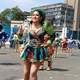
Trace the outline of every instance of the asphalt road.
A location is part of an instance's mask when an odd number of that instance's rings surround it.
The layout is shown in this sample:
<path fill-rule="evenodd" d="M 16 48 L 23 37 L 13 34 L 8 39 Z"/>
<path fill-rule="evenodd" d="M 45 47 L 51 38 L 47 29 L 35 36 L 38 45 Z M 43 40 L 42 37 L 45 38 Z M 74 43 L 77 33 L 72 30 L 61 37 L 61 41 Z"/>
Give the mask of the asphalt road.
<path fill-rule="evenodd" d="M 56 58 L 53 59 L 53 69 L 51 71 L 41 70 L 40 70 L 38 74 L 39 80 L 80 80 L 80 49 L 73 49 L 73 51 L 72 55 L 62 54 L 60 49 L 59 51 L 58 49 L 58 54 Z M 5 48 L 1 48 L 3 49 L 0 49 L 0 80 L 23 80 L 23 68 L 22 63 L 18 55 L 18 53 L 16 53 L 16 50 L 8 48 L 9 49 Z M 45 66 L 46 68 L 46 65 Z"/>

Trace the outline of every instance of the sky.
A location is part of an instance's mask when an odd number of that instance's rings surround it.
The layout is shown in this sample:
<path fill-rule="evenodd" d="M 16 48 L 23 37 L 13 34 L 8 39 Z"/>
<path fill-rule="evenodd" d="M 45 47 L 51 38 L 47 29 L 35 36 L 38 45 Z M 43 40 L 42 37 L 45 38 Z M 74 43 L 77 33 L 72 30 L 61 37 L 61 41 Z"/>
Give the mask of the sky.
<path fill-rule="evenodd" d="M 16 6 L 18 6 L 21 10 L 26 11 L 31 11 L 31 8 L 45 5 L 49 4 L 62 3 L 65 1 L 63 0 L 0 0 L 0 12 L 7 8 L 12 8 Z"/>

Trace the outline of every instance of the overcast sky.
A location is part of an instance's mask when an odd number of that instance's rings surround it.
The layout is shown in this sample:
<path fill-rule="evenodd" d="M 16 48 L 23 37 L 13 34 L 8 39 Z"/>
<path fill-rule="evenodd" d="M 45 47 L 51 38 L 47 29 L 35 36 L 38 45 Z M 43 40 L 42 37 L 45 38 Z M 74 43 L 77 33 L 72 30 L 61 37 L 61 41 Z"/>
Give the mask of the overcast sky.
<path fill-rule="evenodd" d="M 25 10 L 26 11 L 30 11 L 32 7 L 36 7 L 48 4 L 62 3 L 65 1 L 63 0 L 0 0 L 0 11 L 1 11 L 7 8 L 11 8 L 17 6 L 24 11 Z"/>

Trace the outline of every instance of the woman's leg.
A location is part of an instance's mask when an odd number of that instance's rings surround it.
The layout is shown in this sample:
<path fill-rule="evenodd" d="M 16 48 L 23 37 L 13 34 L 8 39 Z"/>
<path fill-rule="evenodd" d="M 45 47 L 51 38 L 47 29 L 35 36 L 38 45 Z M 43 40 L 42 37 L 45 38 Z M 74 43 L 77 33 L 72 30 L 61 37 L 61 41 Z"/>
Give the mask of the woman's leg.
<path fill-rule="evenodd" d="M 37 63 L 32 63 L 31 66 L 31 71 L 30 72 L 31 76 L 31 80 L 37 80 L 37 73 L 39 69 L 40 65 L 40 62 L 35 62 Z"/>
<path fill-rule="evenodd" d="M 41 64 L 39 68 L 41 70 L 45 69 L 44 68 L 44 62 L 45 61 L 41 62 Z"/>
<path fill-rule="evenodd" d="M 51 70 L 52 68 L 52 55 L 49 55 L 48 62 L 48 66 L 47 70 Z"/>
<path fill-rule="evenodd" d="M 19 45 L 19 41 L 17 40 L 15 44 L 16 53 L 18 51 Z"/>
<path fill-rule="evenodd" d="M 24 62 L 24 80 L 29 80 L 30 76 L 30 71 L 31 65 L 29 61 L 27 60 L 25 61 Z"/>

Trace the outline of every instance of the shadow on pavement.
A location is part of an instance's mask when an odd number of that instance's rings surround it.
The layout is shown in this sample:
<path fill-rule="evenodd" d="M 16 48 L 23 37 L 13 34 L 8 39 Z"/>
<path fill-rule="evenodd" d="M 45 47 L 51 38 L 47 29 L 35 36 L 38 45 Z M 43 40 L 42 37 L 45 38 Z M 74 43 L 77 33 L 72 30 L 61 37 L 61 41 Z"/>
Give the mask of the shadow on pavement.
<path fill-rule="evenodd" d="M 6 55 L 8 53 L 0 53 L 0 55 Z"/>
<path fill-rule="evenodd" d="M 70 56 L 76 56 L 80 57 L 80 54 L 73 54 Z"/>
<path fill-rule="evenodd" d="M 54 68 L 51 70 L 56 71 L 70 71 L 68 69 L 64 69 L 58 68 Z"/>
<path fill-rule="evenodd" d="M 47 71 L 70 71 L 68 69 L 64 69 L 58 68 L 54 68 L 50 70 Z M 40 71 L 43 70 L 47 70 L 45 69 L 40 69 Z"/>
<path fill-rule="evenodd" d="M 68 57 L 57 56 L 57 57 L 54 58 L 62 58 L 66 59 Z"/>
<path fill-rule="evenodd" d="M 0 63 L 0 65 L 22 65 L 19 63 Z"/>

